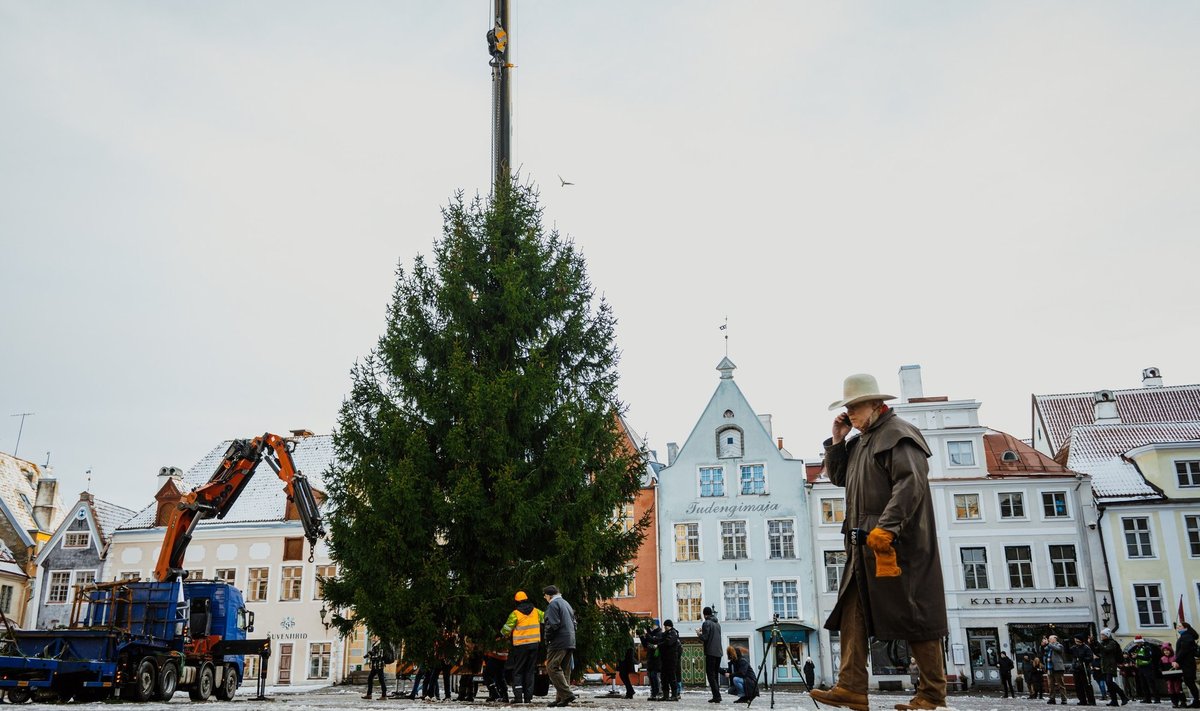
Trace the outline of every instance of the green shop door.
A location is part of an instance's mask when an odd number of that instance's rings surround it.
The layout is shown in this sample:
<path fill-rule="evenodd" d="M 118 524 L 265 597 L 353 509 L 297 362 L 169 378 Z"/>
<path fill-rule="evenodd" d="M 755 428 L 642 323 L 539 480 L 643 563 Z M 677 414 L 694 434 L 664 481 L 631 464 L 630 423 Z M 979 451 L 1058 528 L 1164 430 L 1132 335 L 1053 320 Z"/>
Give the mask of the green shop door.
<path fill-rule="evenodd" d="M 681 640 L 682 644 L 681 669 L 681 680 L 686 685 L 694 685 L 704 686 L 707 682 L 705 670 L 705 657 L 702 643 L 697 640 Z"/>

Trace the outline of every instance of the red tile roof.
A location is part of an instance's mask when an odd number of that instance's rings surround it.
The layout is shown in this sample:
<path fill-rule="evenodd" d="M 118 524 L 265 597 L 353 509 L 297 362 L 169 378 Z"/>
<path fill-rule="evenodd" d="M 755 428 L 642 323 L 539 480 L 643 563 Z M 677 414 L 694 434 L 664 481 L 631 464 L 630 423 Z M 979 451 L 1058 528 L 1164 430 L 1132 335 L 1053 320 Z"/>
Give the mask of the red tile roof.
<path fill-rule="evenodd" d="M 989 476 L 1002 477 L 1059 476 L 1071 475 L 1075 473 L 1063 465 L 1035 450 L 1027 444 L 1009 434 L 997 431 L 984 435 L 984 450 Z M 1006 460 L 1004 455 L 1007 451 L 1013 454 Z"/>
<path fill-rule="evenodd" d="M 1115 395 L 1118 413 L 1122 423 L 1200 422 L 1200 384 L 1156 388 L 1138 388 L 1112 391 Z M 1057 453 L 1067 441 L 1074 426 L 1094 424 L 1094 392 L 1033 396 L 1034 406 L 1041 415 L 1052 452 Z"/>

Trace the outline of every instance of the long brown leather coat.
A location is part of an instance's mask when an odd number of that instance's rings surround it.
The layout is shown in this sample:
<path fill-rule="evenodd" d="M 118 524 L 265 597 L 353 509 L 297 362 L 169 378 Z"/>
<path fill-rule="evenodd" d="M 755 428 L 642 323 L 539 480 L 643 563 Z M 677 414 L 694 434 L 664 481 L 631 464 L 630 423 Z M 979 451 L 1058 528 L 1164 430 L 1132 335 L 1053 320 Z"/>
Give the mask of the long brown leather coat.
<path fill-rule="evenodd" d="M 843 605 L 848 594 L 860 594 L 869 634 L 877 639 L 918 641 L 942 638 L 948 634 L 945 597 L 928 476 L 929 447 L 918 429 L 888 410 L 868 430 L 835 445 L 826 440 L 826 469 L 832 483 L 846 488 L 846 513 L 842 531 L 846 536 L 847 564 L 838 594 L 838 601 L 824 627 L 838 631 Z M 894 533 L 897 561 L 902 571 L 899 577 L 881 578 L 875 577 L 875 557 L 869 546 L 851 546 L 849 532 L 856 528 L 868 532 L 876 526 Z"/>

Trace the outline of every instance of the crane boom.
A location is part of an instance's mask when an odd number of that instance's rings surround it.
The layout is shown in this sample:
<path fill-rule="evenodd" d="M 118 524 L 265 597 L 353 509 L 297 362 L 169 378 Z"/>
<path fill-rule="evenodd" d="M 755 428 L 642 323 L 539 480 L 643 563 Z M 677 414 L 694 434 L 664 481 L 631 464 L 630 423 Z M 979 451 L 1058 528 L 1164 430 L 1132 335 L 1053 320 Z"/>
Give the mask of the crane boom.
<path fill-rule="evenodd" d="M 156 580 L 166 582 L 185 576 L 184 558 L 196 527 L 200 521 L 212 518 L 224 518 L 242 492 L 264 458 L 283 483 L 288 501 L 294 504 L 310 545 L 310 562 L 317 539 L 324 537 L 325 533 L 315 497 L 307 477 L 296 469 L 291 453 L 295 446 L 294 440 L 269 433 L 250 440 L 234 440 L 208 482 L 183 496 L 170 519 L 154 572 Z"/>

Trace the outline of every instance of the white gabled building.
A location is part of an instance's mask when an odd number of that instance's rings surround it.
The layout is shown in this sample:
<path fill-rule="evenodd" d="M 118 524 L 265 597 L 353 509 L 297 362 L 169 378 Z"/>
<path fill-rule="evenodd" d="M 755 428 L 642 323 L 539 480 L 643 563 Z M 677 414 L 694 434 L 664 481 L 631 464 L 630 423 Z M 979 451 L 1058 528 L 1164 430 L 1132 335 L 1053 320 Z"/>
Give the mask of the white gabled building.
<path fill-rule="evenodd" d="M 249 637 L 272 639 L 272 652 L 266 676 L 268 685 L 322 685 L 341 681 L 347 669 L 348 641 L 339 639 L 336 629 L 324 626 L 331 618 L 320 597 L 320 578 L 337 575 L 325 542 L 320 542 L 311 552 L 293 506 L 287 502 L 282 483 L 267 466 L 260 466 L 224 519 L 210 519 L 200 522 L 184 559 L 189 578 L 224 580 L 242 589 L 248 609 L 255 613 L 255 629 Z M 216 447 L 184 474 L 173 468 L 165 468 L 159 473 L 154 500 L 113 532 L 106 570 L 109 579 L 136 578 L 151 579 L 164 538 L 166 524 L 181 495 L 209 481 L 231 442 L 227 440 Z M 297 469 L 306 474 L 321 499 L 322 477 L 334 459 L 332 436 L 326 435 L 297 436 L 293 457 Z M 244 684 L 255 683 L 257 658 L 248 657 Z"/>
<path fill-rule="evenodd" d="M 923 396 L 919 366 L 903 366 L 900 371 L 900 400 L 888 404 L 904 419 L 919 427 L 933 453 L 929 461 L 930 492 L 933 498 L 948 616 L 947 673 L 974 686 L 999 686 L 998 655 L 1002 650 L 1017 661 L 1048 632 L 1068 635 L 1094 632 L 1098 618 L 1097 577 L 1103 584 L 1103 567 L 1095 535 L 1085 524 L 1094 515 L 1088 479 L 1041 454 L 1009 434 L 993 430 L 980 423 L 978 401 Z M 817 525 L 817 557 L 824 566 L 824 583 L 820 600 L 822 620 L 832 611 L 844 563 L 841 523 L 844 517 L 844 489 L 832 486 L 824 475 L 814 481 L 811 499 Z M 904 643 L 876 642 L 870 655 L 872 685 L 885 689 L 908 688 L 908 651 Z M 833 681 L 839 657 L 835 634 L 827 657 L 833 664 L 820 670 L 821 680 Z"/>
<path fill-rule="evenodd" d="M 792 458 L 772 432 L 770 415 L 757 415 L 733 380 L 734 365 L 727 357 L 716 367 L 721 375 L 716 389 L 681 450 L 669 443 L 669 465 L 659 473 L 657 512 L 661 581 L 661 607 L 663 618 L 672 619 L 684 643 L 683 676 L 686 683 L 704 683 L 703 651 L 696 634 L 705 605 L 715 607 L 722 627 L 723 643 L 746 648 L 756 669 L 763 659 L 764 642 L 770 631 L 774 614 L 778 614 L 782 636 L 801 663 L 810 652 L 811 636 L 819 623 L 809 537 L 810 528 L 803 461 Z M 778 680 L 799 682 L 796 673 L 781 666 Z"/>

